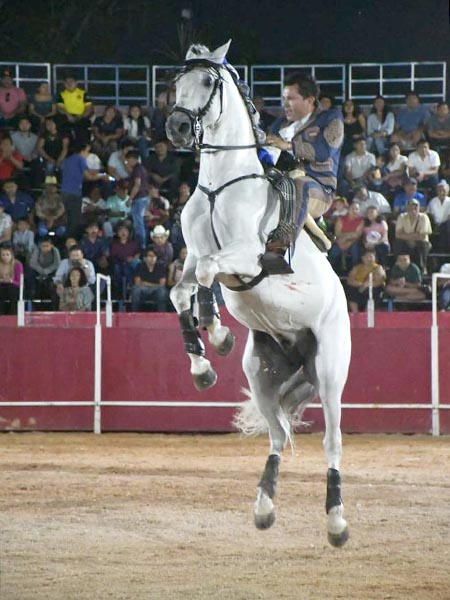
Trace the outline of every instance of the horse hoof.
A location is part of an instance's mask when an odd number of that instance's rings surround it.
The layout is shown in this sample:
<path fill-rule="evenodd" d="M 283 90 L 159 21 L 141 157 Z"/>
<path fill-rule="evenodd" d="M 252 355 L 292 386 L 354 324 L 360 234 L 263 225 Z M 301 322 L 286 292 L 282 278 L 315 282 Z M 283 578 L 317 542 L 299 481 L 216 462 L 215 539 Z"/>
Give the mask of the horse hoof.
<path fill-rule="evenodd" d="M 275 511 L 273 511 L 264 515 L 259 515 L 255 514 L 254 519 L 255 525 L 257 529 L 262 530 L 267 530 L 272 526 L 275 521 Z"/>
<path fill-rule="evenodd" d="M 334 547 L 341 547 L 346 543 L 349 538 L 349 531 L 348 527 L 344 527 L 346 528 L 339 534 L 333 534 L 329 532 L 328 533 L 328 542 Z"/>
<path fill-rule="evenodd" d="M 217 354 L 221 356 L 226 356 L 231 352 L 234 347 L 235 341 L 235 337 L 230 330 L 228 332 L 223 342 L 218 346 L 214 348 Z"/>
<path fill-rule="evenodd" d="M 215 385 L 217 381 L 217 375 L 215 371 L 211 368 L 206 371 L 200 374 L 193 375 L 193 382 L 196 389 L 200 391 L 207 389 Z"/>

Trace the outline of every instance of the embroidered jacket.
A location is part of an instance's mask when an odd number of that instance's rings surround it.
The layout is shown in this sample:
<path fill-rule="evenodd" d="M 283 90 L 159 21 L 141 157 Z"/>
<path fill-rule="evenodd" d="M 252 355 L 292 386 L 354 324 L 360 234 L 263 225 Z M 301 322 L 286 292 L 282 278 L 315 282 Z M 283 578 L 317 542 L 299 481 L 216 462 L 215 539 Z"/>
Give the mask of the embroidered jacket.
<path fill-rule="evenodd" d="M 311 115 L 309 120 L 297 131 L 292 140 L 294 156 L 309 177 L 313 178 L 323 186 L 335 190 L 337 185 L 337 175 L 341 149 L 344 135 L 343 120 L 341 111 L 337 109 L 330 109 L 325 111 L 315 110 Z"/>

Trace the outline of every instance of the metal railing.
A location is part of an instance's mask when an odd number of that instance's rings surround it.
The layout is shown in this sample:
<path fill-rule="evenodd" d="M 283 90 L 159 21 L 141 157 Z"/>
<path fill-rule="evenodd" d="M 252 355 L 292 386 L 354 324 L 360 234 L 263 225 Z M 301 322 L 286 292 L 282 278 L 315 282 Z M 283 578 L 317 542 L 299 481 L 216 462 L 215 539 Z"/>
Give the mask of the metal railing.
<path fill-rule="evenodd" d="M 146 107 L 151 104 L 150 87 L 150 69 L 148 65 L 116 65 L 94 64 L 83 65 L 77 64 L 54 64 L 53 69 L 53 75 L 52 82 L 55 95 L 63 88 L 63 80 L 67 73 L 72 74 L 86 91 L 91 99 L 106 104 L 113 104 L 117 106 L 126 106 L 134 102 Z"/>
<path fill-rule="evenodd" d="M 280 106 L 285 79 L 290 73 L 297 72 L 313 76 L 321 88 L 322 93 L 326 93 L 331 95 L 337 100 L 343 101 L 346 96 L 346 66 L 343 64 L 319 64 L 279 65 L 274 64 L 270 65 L 255 65 L 251 67 L 251 88 L 253 96 L 258 95 L 263 96 L 266 102 L 267 106 L 278 107 Z"/>
<path fill-rule="evenodd" d="M 51 89 L 51 67 L 50 63 L 28 63 L 18 62 L 13 64 L 5 62 L 0 62 L 0 67 L 8 67 L 11 69 L 14 80 L 14 84 L 18 87 L 23 88 L 28 96 L 32 95 L 37 89 L 40 83 L 44 82 L 48 83 Z"/>
<path fill-rule="evenodd" d="M 362 102 L 373 99 L 377 95 L 381 95 L 391 101 L 404 101 L 405 94 L 412 90 L 418 93 L 423 101 L 430 103 L 444 100 L 446 96 L 446 62 L 419 62 L 371 63 L 353 63 L 348 66 L 348 97 Z"/>
<path fill-rule="evenodd" d="M 156 106 L 158 97 L 162 93 L 166 93 L 169 85 L 177 73 L 181 69 L 181 65 L 153 65 L 152 70 L 152 85 L 151 89 L 152 93 L 152 102 L 153 106 Z M 248 82 L 248 65 L 232 65 L 237 71 L 240 77 L 243 81 Z"/>

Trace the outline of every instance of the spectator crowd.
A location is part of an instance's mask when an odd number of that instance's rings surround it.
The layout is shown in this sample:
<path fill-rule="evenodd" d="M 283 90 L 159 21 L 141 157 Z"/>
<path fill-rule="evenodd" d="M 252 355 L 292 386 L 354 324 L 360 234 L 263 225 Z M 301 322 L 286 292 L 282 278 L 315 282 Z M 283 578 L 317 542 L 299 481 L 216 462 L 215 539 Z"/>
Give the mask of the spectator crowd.
<path fill-rule="evenodd" d="M 22 274 L 26 298 L 43 302 L 51 310 L 90 310 L 94 297 L 96 272 L 112 276 L 113 297 L 134 310 L 172 311 L 168 291 L 181 278 L 186 252 L 180 224 L 181 213 L 198 181 L 199 154 L 174 150 L 164 135 L 167 98 L 161 97 L 157 107 L 150 112 L 136 104 L 123 111 L 114 106 L 96 107 L 71 74 L 66 75 L 61 92 L 54 98 L 45 82 L 28 98 L 20 87 L 15 86 L 10 69 L 0 72 L 0 314 L 15 311 Z M 329 254 L 330 263 L 345 282 L 351 312 L 366 309 L 370 274 L 377 303 L 385 296 L 404 302 L 422 302 L 428 295 L 427 277 L 437 268 L 450 273 L 450 211 L 450 115 L 448 103 L 441 102 L 429 112 L 415 92 L 408 93 L 405 107 L 394 112 L 379 95 L 366 115 L 351 99 L 342 105 L 345 134 L 336 197 L 322 224 L 334 242 Z M 268 134 L 280 127 L 281 118 L 264 109 L 263 97 L 253 99 L 261 117 L 260 125 Z M 450 287 L 441 286 L 441 309 L 450 307 Z M 325 111 L 335 102 L 325 94 L 320 102 Z"/>

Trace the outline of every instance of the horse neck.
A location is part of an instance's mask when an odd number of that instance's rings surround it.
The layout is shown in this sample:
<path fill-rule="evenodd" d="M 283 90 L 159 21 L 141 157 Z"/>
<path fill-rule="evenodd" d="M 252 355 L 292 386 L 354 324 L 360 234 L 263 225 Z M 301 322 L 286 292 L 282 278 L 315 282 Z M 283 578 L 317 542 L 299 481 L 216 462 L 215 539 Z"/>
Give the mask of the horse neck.
<path fill-rule="evenodd" d="M 199 183 L 209 187 L 218 187 L 230 180 L 244 175 L 256 173 L 262 174 L 263 170 L 255 148 L 228 150 L 213 152 L 207 150 L 202 152 L 200 164 Z M 222 116 L 217 126 L 205 129 L 203 143 L 218 146 L 251 146 L 255 144 L 255 139 L 250 118 L 243 101 L 236 89 L 224 91 Z M 224 83 L 225 87 L 235 85 L 231 83 Z"/>

